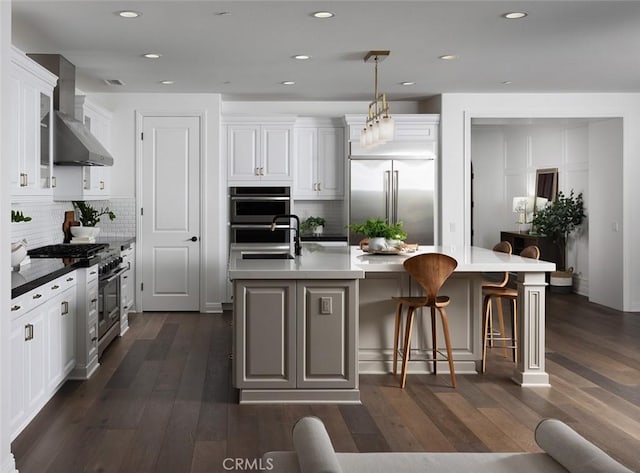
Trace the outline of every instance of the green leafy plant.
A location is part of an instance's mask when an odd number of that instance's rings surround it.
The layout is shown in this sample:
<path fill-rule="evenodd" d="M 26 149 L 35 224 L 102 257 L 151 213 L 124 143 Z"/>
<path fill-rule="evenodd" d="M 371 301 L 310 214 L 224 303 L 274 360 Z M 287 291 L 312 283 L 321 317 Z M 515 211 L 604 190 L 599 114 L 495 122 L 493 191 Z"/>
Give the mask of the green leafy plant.
<path fill-rule="evenodd" d="M 116 217 L 115 213 L 111 211 L 108 207 L 97 210 L 90 204 L 83 201 L 73 201 L 74 208 L 78 210 L 79 214 L 79 220 L 83 226 L 94 227 L 100 222 L 100 217 L 104 215 L 108 216 L 110 220 L 114 220 Z"/>
<path fill-rule="evenodd" d="M 407 235 L 403 228 L 403 222 L 400 221 L 395 224 L 389 224 L 380 218 L 372 218 L 363 223 L 354 223 L 347 226 L 354 233 L 363 235 L 368 238 L 381 237 L 392 240 L 402 240 L 406 239 Z"/>
<path fill-rule="evenodd" d="M 536 212 L 532 223 L 537 232 L 550 238 L 558 247 L 560 255 L 559 268 L 560 271 L 566 270 L 566 246 L 568 236 L 582 223 L 585 216 L 583 198 L 582 192 L 575 196 L 572 189 L 568 197 L 561 192 L 558 193 L 556 200 Z"/>
<path fill-rule="evenodd" d="M 23 212 L 21 211 L 17 211 L 11 210 L 11 222 L 28 222 L 32 220 L 32 218 L 28 216 L 24 216 Z"/>
<path fill-rule="evenodd" d="M 325 219 L 321 217 L 310 216 L 302 222 L 300 226 L 301 232 L 306 233 L 314 232 L 313 231 L 316 227 L 325 225 Z"/>

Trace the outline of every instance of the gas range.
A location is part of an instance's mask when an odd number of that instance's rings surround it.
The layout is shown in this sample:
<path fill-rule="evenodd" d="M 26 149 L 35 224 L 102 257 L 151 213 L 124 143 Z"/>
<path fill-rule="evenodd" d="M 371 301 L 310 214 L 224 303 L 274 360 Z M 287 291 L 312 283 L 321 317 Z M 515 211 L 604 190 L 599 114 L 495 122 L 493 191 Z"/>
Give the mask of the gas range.
<path fill-rule="evenodd" d="M 29 250 L 28 255 L 32 258 L 57 258 L 81 260 L 87 267 L 98 263 L 100 277 L 107 277 L 113 274 L 119 267 L 122 260 L 118 249 L 110 249 L 108 244 L 102 243 L 76 244 L 63 243 L 44 246 Z"/>

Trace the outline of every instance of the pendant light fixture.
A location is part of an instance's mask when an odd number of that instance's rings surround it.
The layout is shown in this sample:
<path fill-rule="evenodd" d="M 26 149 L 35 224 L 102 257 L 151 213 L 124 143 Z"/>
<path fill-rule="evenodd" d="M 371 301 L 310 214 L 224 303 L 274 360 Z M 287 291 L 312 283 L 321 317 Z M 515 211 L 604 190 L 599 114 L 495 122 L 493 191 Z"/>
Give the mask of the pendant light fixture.
<path fill-rule="evenodd" d="M 390 51 L 386 50 L 375 50 L 368 52 L 364 58 L 364 62 L 374 62 L 375 66 L 374 73 L 374 100 L 369 104 L 367 117 L 365 126 L 361 133 L 360 140 L 361 147 L 369 147 L 384 143 L 393 139 L 394 135 L 394 122 L 389 113 L 389 105 L 384 94 L 379 94 L 378 87 L 378 63 L 390 55 Z"/>

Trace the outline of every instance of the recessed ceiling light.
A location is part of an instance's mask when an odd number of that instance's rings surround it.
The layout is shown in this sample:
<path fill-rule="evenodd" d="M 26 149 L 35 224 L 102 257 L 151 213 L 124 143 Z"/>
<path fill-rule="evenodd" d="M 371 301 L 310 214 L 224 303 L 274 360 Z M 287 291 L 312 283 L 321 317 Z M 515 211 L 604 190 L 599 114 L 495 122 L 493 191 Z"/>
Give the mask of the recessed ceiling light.
<path fill-rule="evenodd" d="M 452 54 L 449 54 L 445 55 L 439 56 L 439 59 L 446 60 L 454 60 L 459 58 L 459 56 L 457 55 Z"/>
<path fill-rule="evenodd" d="M 174 81 L 172 80 L 164 80 L 160 81 L 160 84 L 165 85 L 170 85 L 174 84 Z"/>
<path fill-rule="evenodd" d="M 334 13 L 327 11 L 317 11 L 312 14 L 313 17 L 320 19 L 325 19 L 334 17 L 335 15 Z"/>
<path fill-rule="evenodd" d="M 525 12 L 509 12 L 502 15 L 502 16 L 507 19 L 520 19 L 525 17 L 529 15 Z"/>
<path fill-rule="evenodd" d="M 146 58 L 153 59 L 157 59 L 161 57 L 161 54 L 155 53 L 145 53 L 143 56 Z"/>
<path fill-rule="evenodd" d="M 121 17 L 126 18 L 136 18 L 141 16 L 142 14 L 139 12 L 127 10 L 123 11 L 120 11 L 116 13 Z"/>
<path fill-rule="evenodd" d="M 295 81 L 282 81 L 281 84 L 284 85 L 294 85 L 295 83 Z"/>
<path fill-rule="evenodd" d="M 303 54 L 293 55 L 293 59 L 300 60 L 307 60 L 311 58 L 311 56 Z"/>
<path fill-rule="evenodd" d="M 411 81 L 403 81 L 405 82 L 401 82 L 400 85 L 406 86 L 410 86 L 415 85 L 415 82 Z"/>

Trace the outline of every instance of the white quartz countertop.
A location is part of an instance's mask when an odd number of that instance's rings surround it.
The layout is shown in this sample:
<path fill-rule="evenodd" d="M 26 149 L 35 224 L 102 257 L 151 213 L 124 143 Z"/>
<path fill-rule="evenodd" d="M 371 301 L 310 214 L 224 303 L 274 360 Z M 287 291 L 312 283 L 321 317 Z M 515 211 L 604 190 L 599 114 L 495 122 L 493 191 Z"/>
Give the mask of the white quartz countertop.
<path fill-rule="evenodd" d="M 477 247 L 422 246 L 415 252 L 402 255 L 382 255 L 365 253 L 358 246 L 344 247 L 326 247 L 311 243 L 304 243 L 302 255 L 290 260 L 276 260 L 242 259 L 242 249 L 231 250 L 229 265 L 229 278 L 234 279 L 363 279 L 367 272 L 395 272 L 404 271 L 403 262 L 406 258 L 423 253 L 437 252 L 447 254 L 459 261 L 455 272 L 549 272 L 555 270 L 555 264 L 492 251 L 493 250 Z"/>

